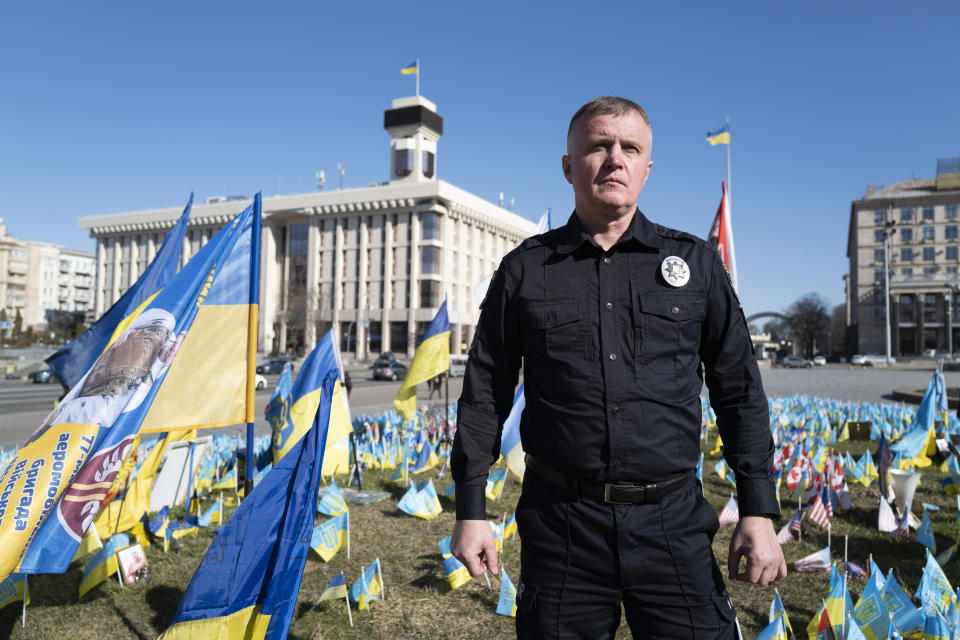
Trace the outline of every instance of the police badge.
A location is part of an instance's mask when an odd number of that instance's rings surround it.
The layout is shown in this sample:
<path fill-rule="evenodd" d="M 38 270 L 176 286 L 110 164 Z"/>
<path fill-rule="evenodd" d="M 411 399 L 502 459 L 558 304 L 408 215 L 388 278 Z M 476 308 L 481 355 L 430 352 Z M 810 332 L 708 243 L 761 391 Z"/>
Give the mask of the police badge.
<path fill-rule="evenodd" d="M 664 280 L 670 285 L 674 287 L 682 287 L 689 281 L 690 275 L 690 271 L 688 266 L 682 258 L 675 256 L 669 256 L 662 261 L 661 266 L 661 273 Z"/>

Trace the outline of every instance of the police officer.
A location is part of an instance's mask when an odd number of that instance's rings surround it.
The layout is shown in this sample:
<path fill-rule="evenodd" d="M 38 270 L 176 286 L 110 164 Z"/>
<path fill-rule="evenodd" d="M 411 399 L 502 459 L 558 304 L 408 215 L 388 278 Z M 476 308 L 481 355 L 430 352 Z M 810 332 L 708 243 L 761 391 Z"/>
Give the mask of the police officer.
<path fill-rule="evenodd" d="M 522 541 L 516 629 L 520 638 L 612 638 L 621 619 L 621 603 L 635 638 L 734 638 L 734 611 L 710 545 L 718 526 L 716 513 L 704 499 L 693 474 L 699 456 L 700 392 L 705 375 L 728 463 L 736 477 L 741 517 L 730 543 L 728 577 L 764 585 L 776 583 L 786 576 L 786 566 L 770 519 L 779 516 L 772 473 L 773 445 L 766 402 L 742 310 L 716 251 L 694 236 L 651 223 L 635 205 L 651 168 L 652 135 L 647 115 L 639 105 L 622 98 L 602 97 L 583 106 L 571 119 L 562 171 L 575 192 L 575 211 L 563 227 L 529 238 L 502 260 L 484 301 L 465 375 L 452 461 L 457 496 L 452 551 L 475 577 L 488 569 L 497 574 L 497 555 L 486 519 L 484 489 L 489 468 L 499 455 L 501 426 L 509 413 L 521 363 L 524 369 L 526 407 L 519 427 L 528 462 L 515 518 Z"/>

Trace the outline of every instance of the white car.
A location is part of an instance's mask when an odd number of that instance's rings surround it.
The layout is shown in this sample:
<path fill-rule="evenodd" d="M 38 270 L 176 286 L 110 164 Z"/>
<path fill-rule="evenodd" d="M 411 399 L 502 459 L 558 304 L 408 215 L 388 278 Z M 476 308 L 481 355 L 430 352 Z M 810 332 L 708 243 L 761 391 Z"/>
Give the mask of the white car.
<path fill-rule="evenodd" d="M 868 364 L 866 360 L 865 356 L 858 354 L 851 356 L 850 365 L 859 365 L 863 366 Z"/>
<path fill-rule="evenodd" d="M 255 389 L 260 390 L 265 389 L 267 385 L 267 381 L 265 377 L 261 374 L 255 374 Z"/>
<path fill-rule="evenodd" d="M 812 361 L 815 366 L 823 366 L 827 363 L 825 356 L 821 355 L 815 355 Z"/>

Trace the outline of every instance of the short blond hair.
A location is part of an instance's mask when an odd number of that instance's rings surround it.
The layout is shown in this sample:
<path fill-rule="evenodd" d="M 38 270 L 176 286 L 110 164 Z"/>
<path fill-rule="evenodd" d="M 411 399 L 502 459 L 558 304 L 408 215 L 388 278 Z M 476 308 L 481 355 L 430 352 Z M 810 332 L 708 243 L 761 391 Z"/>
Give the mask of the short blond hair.
<path fill-rule="evenodd" d="M 623 116 L 632 112 L 638 114 L 649 128 L 651 126 L 647 113 L 640 105 L 626 98 L 611 96 L 602 96 L 583 105 L 572 117 L 568 129 L 568 140 L 579 120 L 595 115 L 606 115 Z"/>

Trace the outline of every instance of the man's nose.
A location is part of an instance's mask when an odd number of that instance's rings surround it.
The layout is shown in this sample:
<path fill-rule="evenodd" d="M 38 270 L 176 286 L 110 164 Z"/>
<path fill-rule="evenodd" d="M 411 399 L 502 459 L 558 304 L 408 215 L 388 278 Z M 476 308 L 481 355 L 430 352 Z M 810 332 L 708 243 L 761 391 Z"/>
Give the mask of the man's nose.
<path fill-rule="evenodd" d="M 605 159 L 605 166 L 612 168 L 618 168 L 624 165 L 624 157 L 622 149 L 619 145 L 611 145 Z"/>

